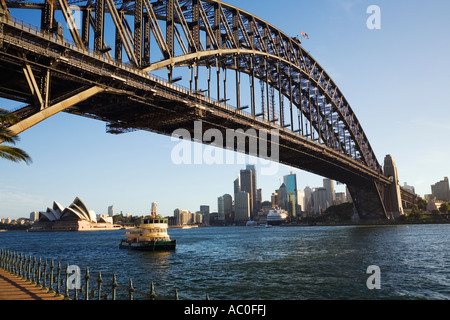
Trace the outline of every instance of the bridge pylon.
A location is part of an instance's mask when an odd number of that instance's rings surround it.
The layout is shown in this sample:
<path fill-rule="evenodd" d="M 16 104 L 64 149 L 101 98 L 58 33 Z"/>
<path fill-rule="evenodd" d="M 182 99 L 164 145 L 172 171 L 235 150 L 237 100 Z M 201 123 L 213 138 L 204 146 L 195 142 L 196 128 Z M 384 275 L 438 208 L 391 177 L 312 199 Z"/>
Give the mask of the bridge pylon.
<path fill-rule="evenodd" d="M 391 155 L 386 155 L 384 162 L 384 173 L 392 182 L 391 184 L 385 187 L 384 197 L 384 201 L 387 215 L 392 218 L 397 219 L 403 214 L 403 208 L 402 203 L 401 190 L 398 178 L 397 168 L 394 160 Z"/>

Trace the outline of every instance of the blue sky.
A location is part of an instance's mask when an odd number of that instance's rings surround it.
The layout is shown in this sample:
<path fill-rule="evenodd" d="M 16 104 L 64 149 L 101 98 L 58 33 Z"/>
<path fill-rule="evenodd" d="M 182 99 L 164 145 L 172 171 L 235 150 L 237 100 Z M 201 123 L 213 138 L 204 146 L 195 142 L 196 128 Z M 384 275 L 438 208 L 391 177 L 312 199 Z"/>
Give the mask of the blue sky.
<path fill-rule="evenodd" d="M 450 85 L 450 62 L 448 56 L 450 50 L 449 21 L 450 4 L 449 0 L 432 0 L 427 2 L 412 0 L 350 0 L 346 1 L 330 0 L 281 0 L 277 2 L 265 0 L 229 0 L 228 3 L 254 14 L 294 37 L 304 30 L 311 38 L 303 41 L 303 45 L 331 76 L 351 105 L 364 129 L 381 164 L 386 154 L 392 154 L 397 164 L 400 182 L 414 186 L 420 196 L 431 192 L 430 185 L 450 175 L 448 140 L 450 131 L 449 104 L 446 94 Z M 243 165 L 174 165 L 171 160 L 171 152 L 176 144 L 167 137 L 145 132 L 137 132 L 116 136 L 107 134 L 103 122 L 61 113 L 22 133 L 19 147 L 27 151 L 34 160 L 30 166 L 0 160 L 0 217 L 27 217 L 31 211 L 45 210 L 55 199 L 66 207 L 77 195 L 93 210 L 100 214 L 106 213 L 109 205 L 113 204 L 116 211 L 138 215 L 147 214 L 153 201 L 157 201 L 160 214 L 169 215 L 177 208 L 197 211 L 200 205 L 210 205 L 212 211 L 217 210 L 217 197 L 226 193 L 233 194 L 233 182 Z M 263 200 L 270 200 L 270 194 L 280 185 L 283 176 L 292 170 L 296 173 L 299 188 L 321 186 L 323 178 L 281 165 L 277 176 L 258 176 L 258 187 L 263 189 Z M 381 30 L 369 30 L 365 24 L 370 15 L 365 12 L 369 5 L 378 5 L 381 10 Z M 18 104 L 0 99 L 1 108 L 11 108 Z M 15 16 L 25 20 L 22 12 L 14 12 Z M 258 159 L 253 159 L 259 169 Z"/>

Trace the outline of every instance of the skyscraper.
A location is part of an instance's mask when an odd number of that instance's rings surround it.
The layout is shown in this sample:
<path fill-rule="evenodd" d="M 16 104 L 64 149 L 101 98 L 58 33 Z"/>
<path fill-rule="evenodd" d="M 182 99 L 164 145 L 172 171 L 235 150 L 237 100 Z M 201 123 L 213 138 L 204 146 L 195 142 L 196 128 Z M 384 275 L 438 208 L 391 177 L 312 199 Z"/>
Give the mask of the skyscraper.
<path fill-rule="evenodd" d="M 239 191 L 236 196 L 235 201 L 235 222 L 240 223 L 247 222 L 250 218 L 250 198 L 248 193 L 244 191 Z"/>
<path fill-rule="evenodd" d="M 327 196 L 327 207 L 323 209 L 325 209 L 329 207 L 334 205 L 335 196 L 334 187 L 334 181 L 330 179 L 323 179 L 323 186 L 326 190 Z"/>
<path fill-rule="evenodd" d="M 449 181 L 448 177 L 446 177 L 442 180 L 431 186 L 432 194 L 432 196 L 436 198 L 436 200 L 440 201 L 444 201 L 446 202 L 450 201 Z"/>
<path fill-rule="evenodd" d="M 251 199 L 252 203 L 252 207 L 251 212 L 252 215 L 256 215 L 258 209 L 257 208 L 257 183 L 256 170 L 256 166 L 252 164 L 247 164 L 246 166 L 246 170 L 251 170 L 252 172 L 252 190 L 253 198 Z"/>
<path fill-rule="evenodd" d="M 315 188 L 315 189 L 312 194 L 312 198 L 314 207 L 314 213 L 317 214 L 321 214 L 327 209 L 328 199 L 328 194 L 327 189 L 323 188 Z"/>
<path fill-rule="evenodd" d="M 151 214 L 153 215 L 157 215 L 157 204 L 156 202 L 152 202 L 151 209 Z"/>
<path fill-rule="evenodd" d="M 225 222 L 225 220 L 231 217 L 232 211 L 232 199 L 231 195 L 227 194 L 224 195 L 218 198 L 218 220 L 221 222 Z"/>
<path fill-rule="evenodd" d="M 286 194 L 287 204 L 286 202 L 288 212 L 291 217 L 295 217 L 296 215 L 296 208 L 298 200 L 297 199 L 297 189 L 296 176 L 297 175 L 292 172 L 288 175 L 284 176 L 284 183 L 286 187 Z"/>
<path fill-rule="evenodd" d="M 112 205 L 110 206 L 108 206 L 108 216 L 110 216 L 110 217 L 114 216 L 114 206 Z"/>
<path fill-rule="evenodd" d="M 285 183 L 282 183 L 282 184 L 276 193 L 277 193 L 278 206 L 282 209 L 287 209 L 287 204 L 288 200 L 287 195 L 287 189 Z"/>
<path fill-rule="evenodd" d="M 313 212 L 312 194 L 313 190 L 308 186 L 304 189 L 305 198 L 304 200 L 305 208 L 302 210 L 309 213 Z"/>
<path fill-rule="evenodd" d="M 234 199 L 236 199 L 238 193 L 241 191 L 240 186 L 240 177 L 239 177 L 235 180 L 234 181 Z"/>
<path fill-rule="evenodd" d="M 253 173 L 251 169 L 247 169 L 245 170 L 241 170 L 240 173 L 240 191 L 244 191 L 248 193 L 250 198 L 250 208 L 251 216 L 253 217 L 254 204 L 254 200 L 256 200 L 256 193 L 253 193 L 254 190 Z"/>
<path fill-rule="evenodd" d="M 210 221 L 210 206 L 208 205 L 201 205 L 200 208 L 200 212 L 203 216 L 203 222 L 209 225 Z"/>

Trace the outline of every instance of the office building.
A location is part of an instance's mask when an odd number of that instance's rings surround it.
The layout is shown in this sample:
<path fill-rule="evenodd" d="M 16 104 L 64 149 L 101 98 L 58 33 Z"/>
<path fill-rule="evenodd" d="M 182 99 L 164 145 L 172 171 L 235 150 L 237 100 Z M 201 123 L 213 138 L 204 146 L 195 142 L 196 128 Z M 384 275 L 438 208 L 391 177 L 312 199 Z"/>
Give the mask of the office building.
<path fill-rule="evenodd" d="M 315 189 L 312 194 L 313 210 L 315 214 L 323 214 L 328 207 L 328 192 L 326 188 L 322 188 L 318 187 L 320 188 L 315 188 Z"/>
<path fill-rule="evenodd" d="M 156 202 L 152 202 L 151 209 L 151 214 L 153 215 L 157 215 L 157 204 Z"/>
<path fill-rule="evenodd" d="M 250 209 L 251 215 L 253 215 L 254 205 L 254 200 L 256 200 L 256 192 L 254 193 L 255 190 L 254 185 L 254 175 L 252 170 L 251 169 L 247 169 L 245 170 L 241 170 L 240 173 L 240 191 L 244 191 L 248 193 L 250 198 Z"/>
<path fill-rule="evenodd" d="M 304 190 L 304 201 L 305 207 L 303 211 L 308 213 L 312 213 L 313 212 L 313 208 L 312 195 L 313 191 L 308 185 Z"/>
<path fill-rule="evenodd" d="M 201 205 L 200 208 L 200 212 L 203 216 L 203 223 L 207 225 L 209 225 L 210 221 L 210 206 L 208 205 Z"/>
<path fill-rule="evenodd" d="M 284 184 L 286 187 L 286 208 L 288 212 L 290 217 L 295 217 L 296 215 L 296 209 L 298 201 L 297 198 L 297 189 L 296 176 L 297 175 L 292 172 L 288 175 L 284 176 Z"/>
<path fill-rule="evenodd" d="M 112 205 L 110 206 L 108 206 L 108 216 L 113 217 L 114 215 L 114 206 Z"/>
<path fill-rule="evenodd" d="M 38 211 L 34 211 L 30 213 L 30 221 L 35 221 L 39 219 L 39 213 Z"/>
<path fill-rule="evenodd" d="M 257 185 L 256 166 L 252 164 L 248 164 L 247 166 L 246 164 L 246 170 L 251 170 L 252 172 L 252 189 L 253 199 L 251 199 L 252 202 L 251 207 L 252 205 L 251 211 L 251 215 L 256 215 L 257 211 L 258 211 L 257 200 L 257 189 L 258 191 Z"/>
<path fill-rule="evenodd" d="M 248 193 L 244 191 L 239 191 L 236 196 L 235 201 L 235 217 L 234 219 L 236 223 L 240 223 L 247 222 L 250 218 L 250 197 Z"/>
<path fill-rule="evenodd" d="M 431 186 L 432 194 L 433 197 L 438 201 L 450 202 L 450 198 L 449 183 L 448 177 L 445 177 L 444 180 L 440 181 L 435 184 Z"/>
<path fill-rule="evenodd" d="M 230 219 L 232 215 L 232 199 L 231 195 L 227 194 L 224 195 L 218 198 L 218 221 L 224 223 L 225 221 Z"/>
<path fill-rule="evenodd" d="M 323 186 L 326 190 L 327 196 L 327 206 L 325 209 L 333 205 L 334 205 L 335 198 L 334 185 L 334 181 L 330 179 L 323 179 Z"/>
<path fill-rule="evenodd" d="M 301 190 L 297 190 L 297 204 L 298 208 L 297 212 L 299 215 L 301 211 L 302 212 L 306 211 L 305 208 L 305 191 Z"/>
<path fill-rule="evenodd" d="M 277 195 L 277 206 L 282 209 L 287 209 L 288 204 L 287 191 L 286 185 L 283 182 L 282 184 L 278 190 L 276 191 Z"/>

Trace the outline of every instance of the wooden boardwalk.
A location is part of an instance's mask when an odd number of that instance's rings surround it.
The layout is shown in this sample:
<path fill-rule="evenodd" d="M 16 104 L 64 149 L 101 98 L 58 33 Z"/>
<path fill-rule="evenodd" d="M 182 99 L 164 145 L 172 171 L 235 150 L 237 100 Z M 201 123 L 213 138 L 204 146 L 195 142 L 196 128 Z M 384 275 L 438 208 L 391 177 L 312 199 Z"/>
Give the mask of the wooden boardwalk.
<path fill-rule="evenodd" d="M 36 287 L 36 285 L 21 279 L 9 273 L 2 269 L 0 269 L 0 300 L 63 300 L 64 298 L 62 295 L 58 297 L 54 297 L 54 293 L 50 294 L 47 290 L 43 290 L 42 287 Z"/>

